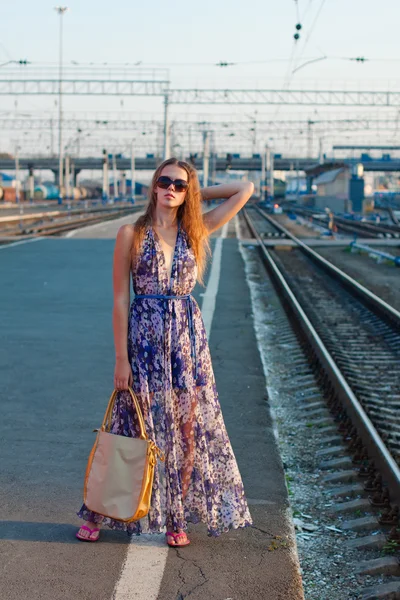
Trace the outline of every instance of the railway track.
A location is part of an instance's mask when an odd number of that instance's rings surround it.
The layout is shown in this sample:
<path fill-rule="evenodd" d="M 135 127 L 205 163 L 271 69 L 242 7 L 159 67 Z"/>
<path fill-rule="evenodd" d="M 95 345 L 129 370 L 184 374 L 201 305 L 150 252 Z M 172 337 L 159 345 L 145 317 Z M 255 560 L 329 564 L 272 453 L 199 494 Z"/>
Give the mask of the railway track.
<path fill-rule="evenodd" d="M 22 239 L 25 237 L 54 236 L 68 231 L 77 228 L 121 217 L 138 211 L 141 207 L 141 203 L 133 205 L 120 205 L 93 207 L 89 209 L 75 208 L 70 210 L 50 211 L 21 215 L 11 215 L 5 218 L 0 221 L 0 240 L 3 242 L 14 239 Z"/>
<path fill-rule="evenodd" d="M 371 509 L 380 512 L 375 524 L 382 526 L 382 537 L 376 536 L 376 541 L 392 544 L 396 557 L 399 556 L 400 539 L 399 524 L 400 484 L 400 368 L 400 314 L 309 248 L 258 207 L 244 210 L 244 216 L 253 236 L 257 238 L 262 259 L 271 276 L 298 335 L 307 349 L 309 361 L 326 398 L 330 412 L 346 447 L 346 453 L 351 455 L 351 465 L 357 481 L 348 486 L 348 471 L 334 473 L 336 483 L 343 483 L 342 491 L 363 496 Z M 298 244 L 290 251 L 267 250 L 263 243 L 263 231 L 273 227 Z M 385 584 L 390 593 L 396 590 L 399 596 L 385 596 L 383 591 L 377 598 L 400 597 L 400 571 L 396 569 L 397 578 Z"/>
<path fill-rule="evenodd" d="M 400 238 L 400 226 L 395 224 L 386 224 L 384 223 L 376 224 L 368 222 L 352 221 L 343 217 L 335 216 L 335 223 L 339 232 L 358 235 L 362 237 L 377 238 Z M 320 215 L 311 209 L 300 207 L 291 207 L 290 210 L 295 213 L 307 218 L 311 218 L 321 226 L 328 229 L 328 224 L 326 215 L 322 214 Z"/>

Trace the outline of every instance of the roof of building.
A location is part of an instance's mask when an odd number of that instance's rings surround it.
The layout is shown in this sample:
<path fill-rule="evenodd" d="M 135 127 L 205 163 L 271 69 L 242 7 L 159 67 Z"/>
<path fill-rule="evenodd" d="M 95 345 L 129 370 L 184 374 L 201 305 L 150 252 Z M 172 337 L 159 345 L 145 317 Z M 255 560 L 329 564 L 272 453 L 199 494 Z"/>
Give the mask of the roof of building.
<path fill-rule="evenodd" d="M 338 175 L 344 171 L 344 170 L 343 166 L 342 168 L 334 169 L 323 173 L 316 178 L 314 179 L 313 183 L 316 185 L 322 184 L 331 183 L 336 179 Z"/>
<path fill-rule="evenodd" d="M 332 161 L 325 161 L 321 164 L 317 164 L 309 168 L 306 168 L 305 171 L 307 176 L 315 178 L 321 174 L 331 170 L 336 169 L 342 167 L 349 168 L 344 161 L 340 161 L 336 160 L 336 161 L 330 160 Z"/>
<path fill-rule="evenodd" d="M 13 175 L 9 175 L 3 172 L 0 172 L 0 181 L 12 181 L 15 177 Z"/>

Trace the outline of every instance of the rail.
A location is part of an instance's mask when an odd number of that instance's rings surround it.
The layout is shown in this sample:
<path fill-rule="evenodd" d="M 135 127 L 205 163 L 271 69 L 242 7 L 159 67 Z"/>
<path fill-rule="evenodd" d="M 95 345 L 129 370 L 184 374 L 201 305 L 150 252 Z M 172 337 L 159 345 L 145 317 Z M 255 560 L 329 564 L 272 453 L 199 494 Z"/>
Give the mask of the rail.
<path fill-rule="evenodd" d="M 97 208 L 90 210 L 84 210 L 78 209 L 26 215 L 8 216 L 0 225 L 1 240 L 3 243 L 14 238 L 25 236 L 31 237 L 49 235 L 55 235 L 80 227 L 122 217 L 141 210 L 141 205 L 128 205 L 121 206 Z"/>
<path fill-rule="evenodd" d="M 297 326 L 305 337 L 312 350 L 328 379 L 329 385 L 344 408 L 345 412 L 351 419 L 364 446 L 368 451 L 369 458 L 375 461 L 388 485 L 392 502 L 400 503 L 400 470 L 398 465 L 344 376 L 303 309 L 274 260 L 254 226 L 246 209 L 244 215 L 247 223 L 258 243 L 262 258 L 277 287 L 283 296 L 286 305 L 294 316 Z M 400 331 L 400 313 L 351 278 L 346 274 L 320 256 L 305 244 L 299 240 L 281 225 L 277 223 L 263 211 L 257 207 L 257 212 L 277 227 L 297 244 L 299 248 L 321 267 L 339 280 L 347 288 L 351 288 L 351 292 L 370 307 L 374 307 L 375 312 L 389 321 Z"/>

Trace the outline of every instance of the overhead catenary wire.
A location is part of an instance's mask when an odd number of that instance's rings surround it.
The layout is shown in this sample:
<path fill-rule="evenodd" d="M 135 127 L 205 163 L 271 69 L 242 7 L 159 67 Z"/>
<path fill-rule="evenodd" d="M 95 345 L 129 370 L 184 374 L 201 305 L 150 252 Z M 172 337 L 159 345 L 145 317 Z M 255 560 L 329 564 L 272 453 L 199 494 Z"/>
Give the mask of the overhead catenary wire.
<path fill-rule="evenodd" d="M 298 45 L 298 39 L 299 39 L 298 35 L 294 35 L 293 40 L 289 62 L 283 83 L 283 90 L 289 89 L 292 77 L 293 77 L 293 71 L 292 67 Z M 299 13 L 299 7 L 298 0 L 295 0 L 296 9 L 297 23 L 299 24 L 300 20 Z M 281 110 L 281 105 L 278 105 L 274 113 L 273 117 L 275 120 Z"/>
<path fill-rule="evenodd" d="M 306 17 L 310 8 L 312 4 L 313 0 L 309 0 L 309 1 L 306 7 L 304 14 L 302 16 L 301 21 L 304 22 L 305 22 Z"/>
<path fill-rule="evenodd" d="M 299 66 L 299 62 L 302 60 L 305 49 L 315 28 L 316 24 L 324 6 L 326 2 L 326 0 L 321 0 L 319 7 L 317 10 L 316 14 L 306 37 L 300 56 L 298 57 L 298 61 L 294 68 L 293 72 L 298 69 L 296 68 Z"/>
<path fill-rule="evenodd" d="M 224 61 L 204 63 L 197 63 L 187 62 L 173 63 L 169 62 L 163 63 L 147 63 L 140 60 L 140 66 L 144 68 L 151 67 L 173 67 L 177 66 L 190 68 L 199 67 L 237 67 L 251 65 L 292 62 L 292 55 L 289 57 L 280 57 L 262 60 L 236 61 Z M 329 60 L 342 60 L 362 63 L 367 62 L 400 63 L 400 58 L 386 57 L 344 56 L 335 56 L 327 55 L 323 57 Z M 137 72 L 137 63 L 79 63 L 76 61 L 71 61 L 72 66 L 82 68 L 106 68 L 125 69 L 129 67 L 135 67 Z M 53 68 L 57 68 L 57 63 L 51 62 L 40 62 L 30 61 L 30 64 L 37 68 L 48 67 Z M 322 58 L 319 56 L 311 56 L 305 57 L 300 55 L 297 60 L 312 61 Z M 29 70 L 25 69 L 23 73 L 29 73 Z M 68 63 L 65 67 L 68 68 Z"/>

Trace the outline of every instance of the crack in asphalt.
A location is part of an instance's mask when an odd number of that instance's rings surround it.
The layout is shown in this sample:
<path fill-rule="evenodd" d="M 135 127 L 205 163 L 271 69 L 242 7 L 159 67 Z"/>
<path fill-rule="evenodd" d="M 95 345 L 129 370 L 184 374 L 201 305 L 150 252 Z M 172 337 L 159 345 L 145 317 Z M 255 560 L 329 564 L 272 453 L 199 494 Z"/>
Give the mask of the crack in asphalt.
<path fill-rule="evenodd" d="M 259 563 L 255 566 L 259 567 L 263 561 L 267 552 L 267 551 L 265 548 L 261 553 L 260 559 Z"/>
<path fill-rule="evenodd" d="M 256 526 L 252 525 L 251 524 L 251 528 L 255 529 L 261 532 L 262 533 L 266 534 L 275 539 L 281 539 L 282 537 L 282 536 L 274 534 L 268 531 L 266 531 Z"/>
<path fill-rule="evenodd" d="M 184 593 L 179 590 L 177 595 L 176 600 L 184 600 L 193 594 L 193 592 L 202 586 L 209 581 L 202 569 L 200 565 L 197 564 L 195 560 L 186 558 L 177 550 L 177 554 L 178 558 L 179 558 L 185 562 L 190 562 L 198 569 L 203 580 L 202 582 L 196 585 L 186 593 Z M 184 565 L 183 563 L 182 566 L 179 570 L 178 574 L 183 584 L 187 583 L 182 573 Z"/>

